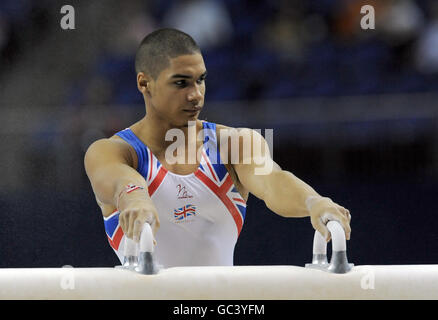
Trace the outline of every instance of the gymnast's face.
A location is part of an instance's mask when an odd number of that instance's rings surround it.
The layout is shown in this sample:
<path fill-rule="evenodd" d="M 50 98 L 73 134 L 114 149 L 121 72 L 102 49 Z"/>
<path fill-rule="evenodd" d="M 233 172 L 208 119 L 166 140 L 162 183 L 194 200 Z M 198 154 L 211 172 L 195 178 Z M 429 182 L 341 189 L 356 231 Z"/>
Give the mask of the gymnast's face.
<path fill-rule="evenodd" d="M 197 120 L 199 114 L 204 104 L 206 69 L 202 55 L 198 53 L 179 56 L 170 60 L 167 68 L 161 71 L 156 80 L 150 79 L 148 85 L 149 90 L 146 94 L 147 99 L 146 103 L 154 114 L 163 120 L 176 127 L 187 126 L 187 122 Z"/>

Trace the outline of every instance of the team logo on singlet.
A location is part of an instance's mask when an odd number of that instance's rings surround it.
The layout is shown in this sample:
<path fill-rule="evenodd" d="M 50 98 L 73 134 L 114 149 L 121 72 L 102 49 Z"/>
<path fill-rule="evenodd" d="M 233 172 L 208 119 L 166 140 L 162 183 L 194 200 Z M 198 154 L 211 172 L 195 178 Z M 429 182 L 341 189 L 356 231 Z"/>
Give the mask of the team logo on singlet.
<path fill-rule="evenodd" d="M 189 204 L 177 209 L 174 209 L 174 216 L 175 222 L 179 223 L 180 222 L 185 222 L 190 220 L 197 214 L 196 211 L 196 206 Z"/>
<path fill-rule="evenodd" d="M 188 199 L 193 198 L 193 196 L 189 194 L 184 185 L 179 184 L 176 186 L 177 190 L 177 199 Z"/>

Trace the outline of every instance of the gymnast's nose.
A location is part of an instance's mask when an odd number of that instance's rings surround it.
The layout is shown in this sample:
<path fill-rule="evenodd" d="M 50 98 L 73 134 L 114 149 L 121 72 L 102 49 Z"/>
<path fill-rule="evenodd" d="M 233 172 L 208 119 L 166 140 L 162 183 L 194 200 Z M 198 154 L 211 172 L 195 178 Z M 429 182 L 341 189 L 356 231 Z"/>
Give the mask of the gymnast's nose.
<path fill-rule="evenodd" d="M 190 91 L 187 98 L 189 102 L 191 102 L 193 105 L 197 105 L 203 100 L 204 96 L 204 91 L 201 85 L 195 84 L 195 85 Z"/>

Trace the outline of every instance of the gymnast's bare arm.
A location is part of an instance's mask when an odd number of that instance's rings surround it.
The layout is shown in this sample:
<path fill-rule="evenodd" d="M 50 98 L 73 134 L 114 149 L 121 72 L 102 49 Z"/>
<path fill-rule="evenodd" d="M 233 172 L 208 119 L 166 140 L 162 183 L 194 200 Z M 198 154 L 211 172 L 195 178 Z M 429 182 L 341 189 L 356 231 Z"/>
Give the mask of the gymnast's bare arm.
<path fill-rule="evenodd" d="M 339 221 L 345 230 L 346 237 L 349 241 L 351 232 L 350 223 L 351 217 L 349 211 L 343 207 L 333 202 L 330 198 L 321 196 L 310 186 L 288 171 L 281 169 L 279 165 L 275 163 L 271 157 L 269 148 L 264 138 L 256 131 L 244 128 L 245 129 L 234 129 L 233 134 L 240 136 L 239 151 L 239 162 L 233 165 L 240 182 L 247 190 L 260 199 L 263 200 L 269 209 L 278 214 L 285 217 L 305 217 L 310 216 L 312 226 L 322 234 L 328 242 L 330 239 L 330 234 L 325 224 L 330 220 L 335 220 Z M 245 157 L 244 146 L 245 137 L 249 140 L 260 144 L 260 148 L 252 148 Z"/>
<path fill-rule="evenodd" d="M 86 153 L 84 159 L 85 170 L 89 179 L 97 200 L 100 206 L 110 206 L 119 210 L 120 214 L 119 219 L 122 229 L 127 237 L 133 239 L 138 242 L 142 227 L 146 221 L 150 223 L 155 234 L 159 226 L 159 221 L 156 208 L 149 196 L 146 181 L 135 169 L 135 165 L 136 160 L 128 144 L 122 140 L 117 138 L 111 138 L 98 140 L 91 144 Z M 129 193 L 125 192 L 125 189 L 128 184 L 132 184 L 143 187 Z"/>

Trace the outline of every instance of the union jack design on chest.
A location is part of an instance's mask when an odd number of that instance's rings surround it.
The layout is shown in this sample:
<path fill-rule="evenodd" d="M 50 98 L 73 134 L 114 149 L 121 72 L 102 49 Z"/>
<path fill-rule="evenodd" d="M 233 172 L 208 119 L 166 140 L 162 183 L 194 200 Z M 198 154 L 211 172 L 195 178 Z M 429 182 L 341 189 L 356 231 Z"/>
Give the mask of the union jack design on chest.
<path fill-rule="evenodd" d="M 200 184 L 204 186 L 216 196 L 220 200 L 231 215 L 236 225 L 238 235 L 240 234 L 244 221 L 246 209 L 246 202 L 235 187 L 232 179 L 226 167 L 222 162 L 220 158 L 217 142 L 216 131 L 216 124 L 208 122 L 203 122 L 204 135 L 204 142 L 199 166 L 193 175 Z M 129 128 L 117 134 L 121 137 L 129 141 L 136 151 L 138 156 L 138 171 L 145 179 L 147 183 L 149 195 L 152 197 L 157 190 L 163 183 L 164 180 L 169 173 L 152 153 L 150 149 L 145 145 L 135 136 Z M 184 180 L 184 177 L 179 178 Z"/>
<path fill-rule="evenodd" d="M 227 169 L 223 163 L 221 163 L 219 155 L 208 149 L 202 151 L 202 157 L 199 169 L 195 173 L 196 177 L 221 200 L 232 216 L 236 225 L 238 236 L 242 229 L 244 221 L 246 209 L 246 202 L 235 187 L 232 179 Z M 211 161 L 212 157 L 214 160 L 217 156 L 218 161 Z"/>
<path fill-rule="evenodd" d="M 196 215 L 196 206 L 189 204 L 177 209 L 174 209 L 174 217 L 176 221 L 183 221 L 187 219 L 187 217 Z"/>

